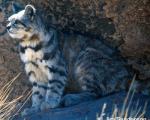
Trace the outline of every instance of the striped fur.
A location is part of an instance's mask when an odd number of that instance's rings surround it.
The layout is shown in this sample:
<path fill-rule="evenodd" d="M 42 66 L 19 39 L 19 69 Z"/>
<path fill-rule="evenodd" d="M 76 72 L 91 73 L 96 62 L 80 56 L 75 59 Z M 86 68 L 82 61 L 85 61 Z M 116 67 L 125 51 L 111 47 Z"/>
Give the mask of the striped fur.
<path fill-rule="evenodd" d="M 25 65 L 25 70 L 33 86 L 32 104 L 32 108 L 25 110 L 24 114 L 29 113 L 35 112 L 36 110 L 48 108 L 54 108 L 62 104 L 66 106 L 72 105 L 84 101 L 94 99 L 99 96 L 103 96 L 121 89 L 125 89 L 126 79 L 128 75 L 126 70 L 122 64 L 122 60 L 115 57 L 113 53 L 113 50 L 108 47 L 99 40 L 95 40 L 94 44 L 93 43 L 94 40 L 88 40 L 87 38 L 77 35 L 74 40 L 69 35 L 62 37 L 58 42 L 58 36 L 56 30 L 50 28 L 48 31 L 33 6 L 29 5 L 24 10 L 16 14 L 12 15 L 9 19 L 10 22 L 7 27 L 8 28 L 8 32 L 12 38 L 16 38 L 20 40 L 20 56 Z M 65 87 L 69 86 L 78 88 L 78 94 L 69 94 L 63 97 Z M 15 20 L 20 21 L 18 26 L 15 21 Z"/>
<path fill-rule="evenodd" d="M 57 36 L 57 35 L 56 31 L 52 29 L 48 31 L 43 30 L 45 29 L 41 22 L 38 21 L 40 21 L 39 17 L 35 15 L 35 10 L 33 6 L 29 5 L 26 9 L 18 13 L 13 15 L 8 19 L 10 22 L 7 27 L 8 28 L 8 32 L 12 38 L 18 38 L 20 41 L 20 56 L 25 65 L 25 70 L 33 86 L 32 102 L 32 106 L 33 110 L 38 109 L 36 110 L 40 109 L 40 105 L 41 106 L 43 110 L 42 104 L 48 104 L 49 108 L 53 108 L 58 106 L 60 102 L 66 83 L 67 77 L 67 73 L 66 64 L 62 56 L 63 56 L 58 47 Z M 29 16 L 28 12 L 33 13 L 34 13 L 34 15 Z M 36 21 L 32 21 L 31 18 L 35 20 Z M 39 29 L 38 26 L 42 26 Z M 20 22 L 15 22 L 15 21 L 19 21 Z M 32 108 L 31 110 L 28 111 L 32 111 Z M 35 18 L 32 17 L 34 16 Z"/>

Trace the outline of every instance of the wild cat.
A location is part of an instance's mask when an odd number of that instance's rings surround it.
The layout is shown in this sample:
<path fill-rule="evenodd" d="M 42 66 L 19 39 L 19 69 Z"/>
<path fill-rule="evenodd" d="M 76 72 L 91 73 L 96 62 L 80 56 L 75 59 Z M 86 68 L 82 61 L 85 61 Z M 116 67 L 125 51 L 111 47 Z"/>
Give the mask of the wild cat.
<path fill-rule="evenodd" d="M 103 96 L 108 94 L 125 88 L 126 82 L 129 75 L 123 64 L 123 61 L 115 56 L 112 50 L 99 40 L 94 40 L 96 41 L 85 39 L 80 35 L 75 38 L 78 40 L 75 40 L 70 37 L 59 38 L 57 30 L 53 28 L 47 28 L 35 7 L 31 5 L 27 5 L 24 10 L 12 15 L 8 19 L 9 23 L 7 26 L 7 31 L 11 37 L 19 40 L 20 52 L 20 56 L 25 66 L 25 70 L 28 77 L 33 86 L 32 91 L 32 104 L 31 108 L 26 108 L 23 113 L 23 115 L 31 114 L 40 110 L 59 107 L 61 105 L 68 106 L 72 105 L 77 104 L 84 101 L 95 99 L 100 96 Z M 68 86 L 76 86 L 77 92 L 73 94 L 66 94 L 65 96 L 64 89 Z"/>

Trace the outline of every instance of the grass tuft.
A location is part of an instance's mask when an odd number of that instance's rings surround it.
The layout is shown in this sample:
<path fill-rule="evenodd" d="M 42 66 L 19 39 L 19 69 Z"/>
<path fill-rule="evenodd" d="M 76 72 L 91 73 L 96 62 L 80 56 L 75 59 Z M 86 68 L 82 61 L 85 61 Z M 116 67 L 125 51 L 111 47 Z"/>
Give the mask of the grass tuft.
<path fill-rule="evenodd" d="M 107 105 L 105 102 L 102 108 L 102 110 L 99 116 L 97 116 L 97 120 L 103 120 L 108 117 L 112 119 L 109 120 L 117 120 L 117 118 L 124 119 L 130 119 L 128 118 L 137 119 L 144 118 L 145 112 L 146 114 L 146 108 L 147 104 L 146 102 L 144 108 L 143 106 L 141 107 L 139 103 L 139 101 L 137 101 L 136 105 L 133 107 L 131 106 L 135 92 L 135 90 L 133 88 L 136 76 L 134 76 L 134 77 L 131 84 L 128 92 L 123 104 L 122 108 L 120 110 L 115 104 L 115 108 L 114 106 L 112 114 L 110 117 L 106 112 L 105 114 L 105 110 Z"/>
<path fill-rule="evenodd" d="M 23 96 L 21 96 L 17 98 L 12 100 L 13 101 L 8 101 L 8 97 L 9 97 L 12 91 L 12 83 L 14 83 L 16 79 L 20 76 L 21 73 L 20 72 L 17 76 L 10 81 L 3 87 L 0 89 L 0 120 L 8 120 L 12 113 L 14 113 L 16 109 L 17 103 L 22 97 Z"/>

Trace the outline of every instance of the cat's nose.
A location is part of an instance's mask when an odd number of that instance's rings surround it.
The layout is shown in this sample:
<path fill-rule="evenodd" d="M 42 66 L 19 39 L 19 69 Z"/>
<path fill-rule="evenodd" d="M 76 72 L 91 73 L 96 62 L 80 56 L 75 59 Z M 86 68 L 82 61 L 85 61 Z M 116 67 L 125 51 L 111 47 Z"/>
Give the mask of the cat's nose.
<path fill-rule="evenodd" d="M 7 26 L 6 28 L 8 31 L 11 27 L 12 26 Z"/>

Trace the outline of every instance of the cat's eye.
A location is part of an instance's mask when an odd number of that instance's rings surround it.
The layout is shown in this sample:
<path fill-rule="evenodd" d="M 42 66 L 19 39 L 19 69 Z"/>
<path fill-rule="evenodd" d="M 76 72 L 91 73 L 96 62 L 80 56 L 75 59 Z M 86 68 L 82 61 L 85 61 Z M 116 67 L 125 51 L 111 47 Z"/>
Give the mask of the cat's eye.
<path fill-rule="evenodd" d="M 20 24 L 20 21 L 19 20 L 15 20 L 14 23 L 15 24 Z"/>
<path fill-rule="evenodd" d="M 26 27 L 26 25 L 19 20 L 14 20 L 13 23 L 16 27 L 16 25 L 22 27 Z"/>
<path fill-rule="evenodd" d="M 18 27 L 19 23 L 19 21 L 15 19 L 14 18 L 11 22 L 11 23 L 14 27 Z"/>

